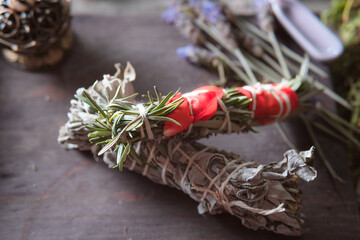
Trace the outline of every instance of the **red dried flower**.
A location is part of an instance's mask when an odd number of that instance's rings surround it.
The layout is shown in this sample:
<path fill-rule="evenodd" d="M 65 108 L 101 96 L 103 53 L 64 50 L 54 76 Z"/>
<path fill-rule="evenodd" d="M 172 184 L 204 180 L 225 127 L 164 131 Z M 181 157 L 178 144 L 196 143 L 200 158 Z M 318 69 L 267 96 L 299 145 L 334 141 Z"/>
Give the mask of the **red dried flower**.
<path fill-rule="evenodd" d="M 181 126 L 169 121 L 165 122 L 164 131 L 164 136 L 169 137 L 174 135 L 184 130 L 188 129 L 191 123 L 195 123 L 199 121 L 205 121 L 210 119 L 217 112 L 218 102 L 217 98 L 221 98 L 223 94 L 223 90 L 220 88 L 212 86 L 204 86 L 206 87 L 199 88 L 189 93 L 182 95 L 185 101 L 176 109 L 166 116 L 175 120 L 181 124 Z M 175 97 L 168 102 L 170 103 L 182 96 L 179 92 Z"/>
<path fill-rule="evenodd" d="M 184 94 L 183 97 L 187 99 L 191 104 L 193 116 L 194 116 L 194 119 L 193 123 L 195 123 L 199 121 L 204 121 L 208 120 L 214 115 L 217 110 L 217 94 L 215 91 L 201 90 L 196 90 L 198 91 L 193 91 L 189 93 Z"/>
<path fill-rule="evenodd" d="M 216 92 L 217 97 L 220 99 L 223 97 L 224 91 L 223 89 L 215 86 L 204 86 L 193 90 L 193 92 L 196 91 L 203 90 L 212 91 Z"/>
<path fill-rule="evenodd" d="M 283 117 L 294 111 L 298 105 L 298 99 L 296 94 L 290 87 L 282 86 L 278 84 L 266 84 L 264 85 L 254 86 L 238 87 L 237 90 L 246 96 L 250 99 L 253 99 L 253 94 L 256 94 L 256 98 L 249 105 L 249 110 L 253 111 L 253 104 L 255 104 L 255 108 L 254 117 L 260 124 L 264 124 L 269 123 L 274 121 L 278 118 Z"/>
<path fill-rule="evenodd" d="M 189 101 L 185 98 L 183 98 L 184 102 L 173 111 L 169 114 L 166 116 L 172 119 L 173 119 L 181 124 L 181 126 L 178 125 L 172 122 L 168 121 L 165 122 L 163 134 L 165 137 L 169 137 L 189 128 L 190 124 L 193 122 L 194 118 L 190 113 Z M 181 93 L 177 93 L 167 104 L 171 103 L 172 102 L 181 97 L 182 97 Z"/>

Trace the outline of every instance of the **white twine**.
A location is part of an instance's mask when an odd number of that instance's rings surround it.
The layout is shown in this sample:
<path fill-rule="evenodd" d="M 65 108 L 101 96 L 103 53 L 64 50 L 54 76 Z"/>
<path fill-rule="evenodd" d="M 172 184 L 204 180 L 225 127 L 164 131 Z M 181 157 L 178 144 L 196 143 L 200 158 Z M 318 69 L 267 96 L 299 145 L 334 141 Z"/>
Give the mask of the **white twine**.
<path fill-rule="evenodd" d="M 233 163 L 239 160 L 236 159 L 234 160 L 233 160 L 225 165 L 223 169 L 211 180 L 207 188 L 204 192 L 202 197 L 200 201 L 203 201 L 206 197 L 209 191 L 211 191 L 212 186 L 216 183 L 216 182 L 226 171 L 228 167 L 229 166 Z"/>
<path fill-rule="evenodd" d="M 276 100 L 278 103 L 279 107 L 279 111 L 277 115 L 275 115 L 276 118 L 280 118 L 281 117 L 284 110 L 284 107 L 283 102 L 279 96 L 278 93 L 278 91 L 274 91 L 274 89 L 272 89 L 269 91 Z"/>
<path fill-rule="evenodd" d="M 139 110 L 139 114 L 142 118 L 144 122 L 145 126 L 145 129 L 149 139 L 153 139 L 154 137 L 152 132 L 151 127 L 149 120 L 148 120 L 146 115 L 147 115 L 145 107 L 141 104 L 137 104 L 136 106 Z"/>
<path fill-rule="evenodd" d="M 228 128 L 228 129 L 227 133 L 230 134 L 232 130 L 231 120 L 230 116 L 230 112 L 228 110 L 226 106 L 220 98 L 217 98 L 218 103 L 221 109 L 225 112 L 225 116 L 223 124 L 220 126 L 219 131 L 221 131 L 226 125 Z"/>
<path fill-rule="evenodd" d="M 189 171 L 195 160 L 197 156 L 203 153 L 209 149 L 208 147 L 205 148 L 195 154 L 191 157 L 189 157 L 186 153 L 181 150 L 182 154 L 188 159 L 188 164 L 185 171 L 180 183 L 181 186 L 184 192 L 187 192 L 184 189 L 184 183 Z M 180 152 L 180 149 L 179 150 Z"/>
<path fill-rule="evenodd" d="M 285 117 L 289 115 L 291 111 L 291 102 L 289 98 L 285 93 L 281 92 L 281 89 L 288 85 L 285 83 L 287 82 L 283 82 L 275 86 L 267 84 L 257 84 L 253 86 L 245 86 L 242 88 L 250 92 L 252 97 L 252 117 L 254 117 L 256 111 L 257 105 L 257 98 L 256 94 L 260 92 L 262 90 L 273 95 L 279 106 L 279 111 L 276 117 L 279 118 Z M 285 109 L 285 105 L 286 107 L 286 112 Z"/>
<path fill-rule="evenodd" d="M 230 180 L 233 174 L 235 173 L 242 168 L 247 166 L 253 164 L 252 162 L 246 162 L 242 164 L 241 164 L 228 175 L 227 179 L 223 182 L 222 183 L 219 190 L 219 196 L 224 207 L 227 211 L 233 215 L 234 215 L 233 211 L 232 211 L 231 207 L 236 206 L 250 211 L 261 215 L 269 215 L 271 214 L 285 211 L 285 207 L 284 209 L 283 207 L 284 204 L 280 204 L 280 205 L 273 209 L 261 209 L 248 206 L 246 203 L 240 200 L 234 201 L 229 201 L 226 197 L 224 193 L 224 190 L 226 186 Z"/>
<path fill-rule="evenodd" d="M 183 151 L 180 147 L 182 143 L 178 143 L 175 147 L 173 152 L 177 151 L 188 160 L 188 164 L 180 182 L 180 188 L 186 193 L 184 184 L 187 177 L 191 168 L 191 166 L 195 166 L 210 182 L 206 189 L 197 188 L 196 186 L 192 186 L 198 191 L 204 191 L 202 198 L 201 197 L 200 202 L 204 201 L 207 195 L 211 193 L 219 196 L 219 203 L 223 204 L 224 209 L 233 215 L 235 215 L 232 209 L 235 206 L 249 211 L 253 213 L 259 214 L 264 216 L 285 211 L 284 205 L 283 203 L 276 207 L 272 209 L 263 209 L 252 207 L 248 205 L 244 202 L 240 200 L 233 201 L 229 201 L 224 193 L 225 189 L 231 178 L 237 171 L 244 167 L 254 164 L 253 162 L 246 162 L 241 164 L 234 169 L 221 184 L 220 187 L 215 183 L 226 173 L 226 171 L 231 164 L 239 161 L 239 159 L 235 159 L 227 163 L 221 171 L 212 179 L 195 161 L 198 156 L 210 148 L 206 148 L 196 153 L 191 157 Z M 166 169 L 162 171 L 162 179 L 164 184 L 166 184 Z M 163 167 L 167 166 L 170 160 L 168 157 Z M 211 190 L 213 186 L 217 189 L 217 193 Z"/>
<path fill-rule="evenodd" d="M 283 114 L 283 118 L 287 117 L 290 114 L 291 110 L 292 107 L 291 102 L 287 94 L 283 93 L 284 92 L 279 91 L 280 94 L 284 100 L 286 105 L 286 111 L 284 115 Z"/>

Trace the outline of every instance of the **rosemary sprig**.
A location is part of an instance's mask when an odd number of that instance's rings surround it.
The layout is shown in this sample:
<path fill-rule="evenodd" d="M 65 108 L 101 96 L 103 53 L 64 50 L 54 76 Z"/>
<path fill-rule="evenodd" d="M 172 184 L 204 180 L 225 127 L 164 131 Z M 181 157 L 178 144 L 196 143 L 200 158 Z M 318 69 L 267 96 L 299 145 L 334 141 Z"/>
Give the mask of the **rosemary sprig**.
<path fill-rule="evenodd" d="M 104 145 L 98 154 L 101 155 L 112 149 L 117 153 L 117 166 L 121 171 L 123 163 L 130 154 L 137 156 L 133 145 L 137 142 L 145 138 L 141 133 L 140 129 L 145 125 L 149 138 L 149 132 L 152 132 L 151 126 L 157 126 L 166 121 L 170 121 L 180 125 L 178 122 L 165 116 L 177 108 L 184 101 L 180 98 L 170 103 L 167 102 L 177 93 L 171 92 L 164 97 L 163 97 L 155 86 L 156 99 L 148 92 L 147 98 L 148 102 L 136 104 L 127 101 L 130 97 L 134 97 L 135 95 L 128 96 L 128 97 L 119 98 L 120 86 L 116 92 L 115 96 L 109 101 L 105 107 L 101 107 L 85 90 L 82 96 L 75 96 L 80 100 L 87 104 L 98 112 L 98 118 L 90 125 L 85 127 L 91 131 L 88 135 L 90 141 L 97 144 Z M 148 126 L 146 123 L 147 121 L 153 121 Z"/>

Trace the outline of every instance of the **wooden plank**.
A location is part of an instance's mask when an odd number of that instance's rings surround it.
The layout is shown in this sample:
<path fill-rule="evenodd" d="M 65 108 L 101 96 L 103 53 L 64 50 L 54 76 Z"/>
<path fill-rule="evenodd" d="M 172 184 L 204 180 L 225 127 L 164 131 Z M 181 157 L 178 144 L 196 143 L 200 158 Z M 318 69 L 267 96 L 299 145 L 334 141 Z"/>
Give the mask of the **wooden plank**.
<path fill-rule="evenodd" d="M 90 85 L 104 74 L 114 72 L 113 63 L 131 61 L 137 72 L 136 89 L 142 93 L 156 85 L 164 92 L 176 89 L 181 86 L 184 92 L 204 84 L 215 77 L 206 72 L 191 66 L 176 56 L 175 49 L 188 43 L 174 29 L 162 22 L 158 16 L 133 16 L 117 17 L 73 17 L 73 28 L 76 35 L 76 42 L 71 53 L 62 65 L 48 72 L 25 72 L 11 68 L 4 60 L 0 60 L 0 179 L 0 238 L 5 240 L 22 239 L 53 240 L 68 239 L 289 239 L 285 237 L 262 231 L 255 232 L 242 227 L 240 221 L 227 214 L 205 217 L 198 215 L 196 209 L 197 203 L 179 191 L 153 183 L 141 176 L 127 171 L 121 173 L 94 162 L 90 154 L 64 150 L 56 142 L 58 128 L 66 122 L 69 101 L 77 88 Z M 315 182 L 302 185 L 303 195 L 303 211 L 307 216 L 305 227 L 310 230 L 301 239 L 357 239 L 360 235 L 360 223 L 344 150 L 336 143 L 323 139 L 331 161 L 346 182 L 333 184 L 321 162 L 315 163 L 320 175 Z M 273 126 L 259 128 L 260 134 L 220 136 L 205 143 L 216 145 L 238 153 L 250 159 L 264 162 L 280 160 L 287 147 Z M 294 141 L 304 149 L 310 145 L 298 120 L 285 124 Z"/>

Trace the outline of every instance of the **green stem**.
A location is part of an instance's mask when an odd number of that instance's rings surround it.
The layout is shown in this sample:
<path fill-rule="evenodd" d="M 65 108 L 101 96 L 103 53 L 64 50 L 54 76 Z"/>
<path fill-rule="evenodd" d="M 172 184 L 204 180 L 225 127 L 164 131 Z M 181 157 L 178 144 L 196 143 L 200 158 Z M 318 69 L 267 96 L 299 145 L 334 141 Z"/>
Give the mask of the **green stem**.
<path fill-rule="evenodd" d="M 327 134 L 328 134 L 340 141 L 346 144 L 349 144 L 349 142 L 347 141 L 341 136 L 335 132 L 327 128 L 323 125 L 319 123 L 315 122 L 311 122 L 311 126 L 312 124 L 313 126 Z"/>
<path fill-rule="evenodd" d="M 315 111 L 315 113 L 328 123 L 330 125 L 344 136 L 348 138 L 351 142 L 359 148 L 360 148 L 360 142 L 352 135 L 350 131 L 348 131 L 341 127 L 342 126 L 333 121 L 333 119 L 329 119 L 329 117 L 324 115 L 323 113 L 319 111 Z"/>
<path fill-rule="evenodd" d="M 317 109 L 323 112 L 328 116 L 334 120 L 340 123 L 354 131 L 360 134 L 360 129 L 353 125 L 336 114 L 332 112 L 327 109 L 320 103 L 319 102 L 316 106 Z"/>
<path fill-rule="evenodd" d="M 278 42 L 276 37 L 274 33 L 274 31 L 269 31 L 268 34 L 269 39 L 273 47 L 278 60 L 282 69 L 283 74 L 286 79 L 290 79 L 291 77 L 291 75 L 282 53 L 279 46 L 279 42 Z"/>
<path fill-rule="evenodd" d="M 254 70 L 256 72 L 267 78 L 272 82 L 276 83 L 280 81 L 282 77 L 281 75 L 280 75 L 267 65 L 256 58 L 250 55 L 251 54 L 246 54 L 246 56 L 250 65 Z M 254 67 L 257 66 L 259 67 Z"/>
<path fill-rule="evenodd" d="M 254 25 L 242 19 L 238 18 L 235 22 L 236 26 L 243 31 L 245 29 L 249 31 L 248 33 L 257 35 L 259 37 L 263 40 L 267 42 L 270 42 L 267 35 L 260 29 Z M 286 56 L 299 63 L 303 61 L 301 56 L 289 48 L 284 45 L 284 44 L 280 43 L 280 48 L 284 53 Z M 328 78 L 328 74 L 320 68 L 313 64 L 310 64 L 309 69 L 311 70 L 315 73 L 324 78 Z M 260 44 L 261 43 L 261 39 L 256 39 L 258 40 Z"/>
<path fill-rule="evenodd" d="M 328 161 L 323 151 L 321 146 L 318 141 L 310 124 L 307 118 L 306 118 L 302 115 L 300 115 L 301 118 L 304 123 L 313 142 L 318 153 L 319 153 L 320 157 L 325 165 L 331 176 L 339 181 L 344 183 L 345 181 L 340 177 L 337 174 L 331 165 Z"/>
<path fill-rule="evenodd" d="M 209 42 L 205 42 L 204 44 L 207 48 L 213 52 L 218 56 L 223 59 L 224 62 L 228 65 L 230 69 L 234 71 L 239 77 L 241 79 L 247 84 L 250 85 L 251 83 L 249 79 L 245 73 L 239 68 L 237 67 L 231 59 L 219 49 L 215 46 Z"/>
<path fill-rule="evenodd" d="M 236 57 L 237 57 L 242 64 L 245 71 L 249 79 L 251 84 L 254 84 L 258 82 L 256 79 L 254 74 L 248 64 L 240 49 L 239 48 L 235 48 L 229 45 L 224 39 L 220 37 L 221 34 L 214 33 L 214 29 L 216 32 L 217 30 L 213 28 L 211 28 L 196 18 L 195 23 L 196 25 L 210 36 L 221 45 L 228 51 Z"/>
<path fill-rule="evenodd" d="M 310 78 L 306 78 L 307 81 L 311 84 L 317 89 L 321 90 L 329 97 L 341 105 L 350 110 L 352 110 L 352 107 L 346 100 L 336 93 L 322 83 L 316 80 L 311 80 Z"/>

